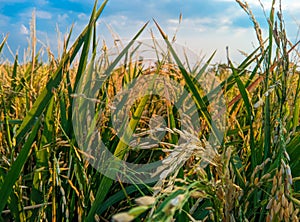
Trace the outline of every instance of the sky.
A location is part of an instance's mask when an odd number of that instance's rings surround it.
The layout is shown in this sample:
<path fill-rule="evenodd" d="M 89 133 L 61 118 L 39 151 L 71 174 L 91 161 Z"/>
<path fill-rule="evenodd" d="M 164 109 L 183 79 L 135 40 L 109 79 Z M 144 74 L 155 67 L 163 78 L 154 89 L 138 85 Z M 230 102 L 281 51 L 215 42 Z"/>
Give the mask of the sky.
<path fill-rule="evenodd" d="M 199 55 L 209 57 L 216 50 L 215 62 L 226 62 L 226 46 L 229 46 L 229 53 L 232 60 L 238 62 L 242 60 L 243 56 L 240 52 L 250 53 L 258 44 L 252 22 L 247 15 L 234 0 L 132 0 L 128 1 L 120 0 L 109 0 L 98 22 L 99 39 L 104 39 L 108 42 L 113 39 L 119 39 L 123 41 L 127 41 L 134 36 L 137 32 L 146 22 L 150 22 L 141 38 L 150 38 L 150 30 L 154 31 L 158 40 L 160 37 L 152 20 L 156 20 L 168 36 L 172 37 L 176 31 L 176 43 L 183 45 Z M 22 57 L 29 44 L 30 32 L 30 23 L 33 11 L 35 11 L 38 46 L 43 48 L 50 47 L 54 54 L 58 55 L 58 41 L 68 32 L 74 23 L 73 41 L 89 21 L 88 20 L 95 0 L 0 0 L 0 41 L 9 33 L 8 42 L 0 59 L 12 61 L 16 51 Z M 294 43 L 300 39 L 297 33 L 300 26 L 300 0 L 282 0 L 282 5 L 288 37 Z M 268 14 L 272 0 L 247 0 L 248 4 L 262 27 L 264 37 L 267 38 L 267 25 L 264 11 Z M 179 25 L 180 13 L 183 19 Z M 99 0 L 99 5 L 103 2 Z M 260 3 L 264 6 L 264 10 Z"/>

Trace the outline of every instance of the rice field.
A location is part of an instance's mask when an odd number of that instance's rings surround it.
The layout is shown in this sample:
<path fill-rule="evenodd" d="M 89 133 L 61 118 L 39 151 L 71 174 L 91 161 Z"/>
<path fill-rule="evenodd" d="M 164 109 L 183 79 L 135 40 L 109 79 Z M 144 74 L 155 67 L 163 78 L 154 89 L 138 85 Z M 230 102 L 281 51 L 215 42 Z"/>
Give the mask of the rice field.
<path fill-rule="evenodd" d="M 181 221 L 299 221 L 300 195 L 300 97 L 299 42 L 293 43 L 287 38 L 282 11 L 273 5 L 267 18 L 269 26 L 268 36 L 263 36 L 260 26 L 248 5 L 239 0 L 235 0 L 251 20 L 257 37 L 258 47 L 245 55 L 244 60 L 238 64 L 227 57 L 227 64 L 211 64 L 214 55 L 192 64 L 188 52 L 179 53 L 173 40 L 169 39 L 160 24 L 154 20 L 160 36 L 152 36 L 145 46 L 150 46 L 155 59 L 142 57 L 143 47 L 139 37 L 147 27 L 148 23 L 132 34 L 133 38 L 123 47 L 111 49 L 104 43 L 97 41 L 96 22 L 100 20 L 107 1 L 101 4 L 95 3 L 89 22 L 75 41 L 71 42 L 72 30 L 65 38 L 63 51 L 57 59 L 48 48 L 48 62 L 43 61 L 36 49 L 34 37 L 28 62 L 21 63 L 17 54 L 13 63 L 5 62 L 0 65 L 0 176 L 0 219 L 6 221 Z M 7 37 L 0 44 L 0 54 L 5 46 Z"/>

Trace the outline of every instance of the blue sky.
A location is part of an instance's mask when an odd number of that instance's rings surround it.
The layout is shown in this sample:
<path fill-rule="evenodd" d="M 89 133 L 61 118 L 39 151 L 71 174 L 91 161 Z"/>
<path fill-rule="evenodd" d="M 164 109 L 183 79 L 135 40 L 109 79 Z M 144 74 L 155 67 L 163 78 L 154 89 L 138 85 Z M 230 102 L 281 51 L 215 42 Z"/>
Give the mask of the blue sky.
<path fill-rule="evenodd" d="M 217 54 L 214 61 L 226 61 L 225 49 L 228 45 L 232 59 L 238 61 L 242 58 L 238 50 L 250 52 L 257 43 L 252 23 L 246 14 L 234 0 L 132 0 L 128 1 L 120 0 L 110 0 L 107 5 L 99 21 L 99 37 L 108 40 L 114 38 L 119 38 L 124 41 L 128 40 L 148 21 L 154 18 L 171 38 L 178 26 L 178 19 L 181 12 L 183 19 L 177 34 L 177 43 L 187 46 L 197 54 L 209 56 L 217 48 Z M 40 46 L 49 46 L 56 55 L 57 51 L 58 37 L 57 26 L 62 36 L 69 31 L 71 26 L 74 22 L 74 39 L 87 24 L 94 0 L 0 0 L 0 40 L 9 32 L 8 44 L 13 54 L 18 51 L 21 57 L 28 46 L 28 42 L 30 35 L 30 23 L 32 11 L 36 10 L 37 30 L 37 36 Z M 291 41 L 295 42 L 300 39 L 297 35 L 300 23 L 300 0 L 282 0 L 287 33 Z M 264 36 L 267 36 L 266 24 L 263 11 L 258 0 L 247 0 L 249 5 L 260 22 L 263 29 Z M 150 38 L 150 29 L 157 30 L 151 21 L 143 37 Z M 270 7 L 271 0 L 261 0 L 267 12 Z M 13 58 L 6 45 L 4 54 L 9 61 Z"/>

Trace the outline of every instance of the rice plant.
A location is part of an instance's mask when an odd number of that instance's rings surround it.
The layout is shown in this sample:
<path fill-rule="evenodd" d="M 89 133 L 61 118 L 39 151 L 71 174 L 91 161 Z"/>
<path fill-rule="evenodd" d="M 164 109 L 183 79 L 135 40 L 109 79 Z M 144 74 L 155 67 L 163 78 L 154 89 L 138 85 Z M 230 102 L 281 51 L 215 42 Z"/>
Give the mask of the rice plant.
<path fill-rule="evenodd" d="M 268 36 L 263 36 L 260 26 L 247 3 L 235 0 L 252 20 L 259 46 L 247 55 L 238 66 L 228 58 L 227 64 L 210 64 L 214 54 L 206 60 L 197 61 L 192 67 L 188 54 L 179 55 L 174 42 L 170 41 L 158 22 L 154 21 L 161 36 L 151 36 L 151 42 L 156 60 L 148 61 L 137 53 L 142 51 L 139 37 L 147 27 L 147 22 L 124 47 L 113 50 L 97 42 L 96 23 L 105 8 L 106 0 L 99 7 L 96 1 L 87 25 L 71 46 L 72 29 L 65 39 L 62 55 L 56 59 L 48 49 L 49 62 L 42 62 L 39 52 L 35 51 L 34 26 L 31 52 L 28 62 L 21 63 L 16 55 L 13 64 L 6 63 L 0 64 L 1 81 L 0 86 L 0 201 L 1 220 L 10 221 L 298 221 L 300 201 L 300 158 L 298 151 L 300 144 L 300 82 L 298 42 L 294 43 L 287 38 L 281 4 L 273 2 L 267 19 L 269 27 Z M 139 166 L 132 170 L 123 165 L 124 161 Z M 94 149 L 99 142 L 105 145 L 105 150 Z M 0 53 L 7 42 L 7 36 L 0 44 Z M 227 106 L 216 102 L 223 96 Z M 148 93 L 142 96 L 132 97 L 144 90 Z M 78 127 L 75 121 L 86 122 Z M 220 80 L 215 82 L 206 82 L 212 78 Z M 195 122 L 201 123 L 199 128 L 195 127 Z M 135 94 L 125 93 L 129 89 Z"/>

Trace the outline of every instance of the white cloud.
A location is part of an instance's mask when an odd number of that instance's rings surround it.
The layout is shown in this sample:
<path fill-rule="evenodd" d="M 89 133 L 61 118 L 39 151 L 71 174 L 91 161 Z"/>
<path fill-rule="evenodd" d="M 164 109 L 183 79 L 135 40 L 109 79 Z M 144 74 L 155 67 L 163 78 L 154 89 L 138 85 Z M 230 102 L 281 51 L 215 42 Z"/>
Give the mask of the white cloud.
<path fill-rule="evenodd" d="M 27 27 L 23 24 L 22 24 L 20 28 L 20 33 L 24 35 L 28 35 L 29 33 L 29 31 Z"/>
<path fill-rule="evenodd" d="M 144 21 L 132 19 L 126 16 L 122 15 L 113 15 L 111 16 L 105 17 L 99 20 L 100 23 L 103 23 L 108 25 L 112 27 L 113 29 L 118 30 L 126 30 L 126 29 L 130 30 L 133 28 L 136 32 L 143 25 L 144 25 L 145 22 Z"/>
<path fill-rule="evenodd" d="M 289 14 L 290 14 L 294 17 L 300 22 L 299 9 L 300 11 L 300 1 L 296 0 L 298 1 L 294 1 L 289 4 L 288 7 L 285 8 L 285 11 Z"/>
<path fill-rule="evenodd" d="M 51 19 L 52 18 L 52 14 L 46 11 L 38 10 L 36 12 L 36 17 L 42 19 Z"/>
<path fill-rule="evenodd" d="M 82 0 L 68 0 L 71 2 L 77 2 L 82 3 Z M 90 2 L 88 3 L 94 2 L 94 0 L 86 0 L 86 2 Z"/>
<path fill-rule="evenodd" d="M 212 30 L 212 29 L 202 33 L 203 34 L 195 33 L 190 30 L 185 30 L 178 33 L 177 38 L 177 42 L 185 45 L 197 53 L 200 53 L 204 55 L 208 58 L 214 50 L 218 50 L 213 62 L 226 62 L 226 46 L 230 47 L 229 48 L 230 54 L 230 58 L 235 62 L 239 62 L 243 58 L 238 50 L 241 50 L 245 52 L 250 54 L 253 50 L 253 44 L 257 45 L 256 37 L 253 29 L 249 28 L 233 28 L 222 28 L 217 31 Z"/>
<path fill-rule="evenodd" d="M 63 23 L 66 22 L 69 17 L 68 14 L 64 13 L 65 14 L 59 14 L 57 17 L 59 23 Z"/>
<path fill-rule="evenodd" d="M 25 8 L 27 9 L 20 13 L 19 14 L 19 18 L 20 16 L 21 20 L 24 20 L 24 18 L 32 18 L 33 11 L 34 13 L 35 11 L 36 18 L 41 19 L 52 19 L 53 16 L 52 15 L 50 12 L 42 10 L 36 10 L 36 8 Z"/>
<path fill-rule="evenodd" d="M 81 20 L 83 20 L 87 18 L 88 16 L 84 13 L 79 13 L 77 17 Z"/>
<path fill-rule="evenodd" d="M 261 3 L 266 11 L 270 9 L 272 5 L 272 1 L 270 0 L 241 0 L 242 3 L 247 2 L 250 7 L 250 8 L 257 7 L 261 8 Z M 300 1 L 298 0 L 281 0 L 282 8 L 285 11 L 293 11 L 295 12 L 300 9 Z M 236 0 L 214 0 L 212 1 L 219 2 L 227 2 L 232 3 L 237 5 Z M 276 1 L 275 3 L 275 7 L 278 8 L 279 6 L 279 1 Z"/>
<path fill-rule="evenodd" d="M 225 29 L 229 29 L 232 24 L 233 20 L 233 17 L 221 15 L 218 15 L 214 17 L 190 18 L 187 18 L 183 19 L 181 24 L 179 25 L 179 24 L 178 20 L 174 19 L 171 19 L 167 20 L 167 25 L 169 30 L 176 30 L 178 26 L 179 26 L 180 31 L 182 29 L 187 29 L 192 30 L 199 34 L 202 32 L 205 32 L 211 30 L 216 30 L 214 31 Z"/>
<path fill-rule="evenodd" d="M 245 2 L 250 6 L 259 6 L 261 5 L 259 1 L 260 0 L 241 0 L 242 3 L 246 3 Z M 264 6 L 265 7 L 271 6 L 272 1 L 268 0 L 261 0 L 261 2 Z M 224 2 L 233 3 L 237 4 L 236 0 L 214 0 L 212 1 L 219 2 Z"/>
<path fill-rule="evenodd" d="M 44 6 L 49 4 L 49 1 L 45 0 L 36 0 L 37 5 L 42 6 Z"/>
<path fill-rule="evenodd" d="M 4 26 L 8 26 L 7 25 L 9 22 L 10 18 L 7 16 L 0 14 L 0 27 Z"/>
<path fill-rule="evenodd" d="M 93 0 L 84 0 L 86 1 L 78 0 L 69 0 L 69 2 L 82 3 L 94 4 L 95 1 Z M 99 0 L 98 2 L 100 2 Z"/>

